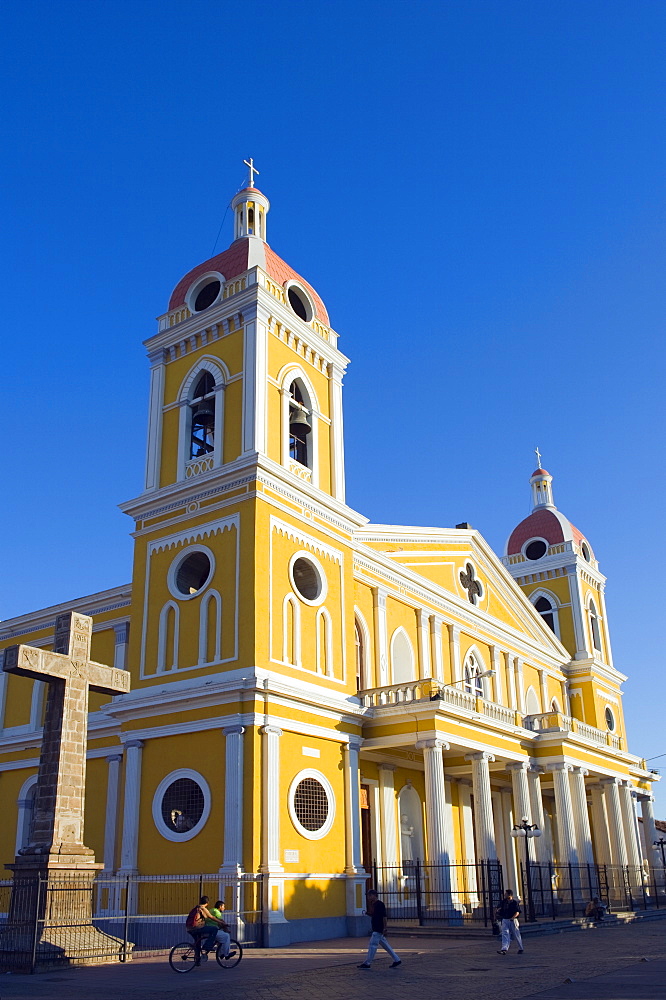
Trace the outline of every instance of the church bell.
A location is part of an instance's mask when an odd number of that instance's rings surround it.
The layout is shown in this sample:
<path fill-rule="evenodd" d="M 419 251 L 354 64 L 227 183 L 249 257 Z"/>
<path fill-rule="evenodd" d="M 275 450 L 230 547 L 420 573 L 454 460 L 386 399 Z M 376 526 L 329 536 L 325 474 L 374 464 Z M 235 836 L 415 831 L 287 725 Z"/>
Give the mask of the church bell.
<path fill-rule="evenodd" d="M 290 433 L 295 436 L 311 433 L 311 427 L 305 410 L 300 408 L 293 408 L 290 414 Z"/>

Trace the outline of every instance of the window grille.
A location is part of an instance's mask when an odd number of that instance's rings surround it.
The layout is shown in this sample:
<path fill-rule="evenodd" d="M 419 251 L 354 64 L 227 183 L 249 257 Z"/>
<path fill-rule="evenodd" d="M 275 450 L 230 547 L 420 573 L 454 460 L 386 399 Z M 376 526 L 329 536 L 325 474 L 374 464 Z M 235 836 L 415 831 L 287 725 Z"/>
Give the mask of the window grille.
<path fill-rule="evenodd" d="M 308 777 L 299 782 L 294 794 L 294 810 L 299 822 L 304 829 L 313 832 L 320 830 L 324 825 L 328 817 L 329 809 L 328 797 L 324 786 L 314 778 Z"/>
<path fill-rule="evenodd" d="M 173 782 L 164 793 L 161 806 L 162 818 L 167 828 L 173 832 L 184 833 L 194 828 L 201 819 L 204 811 L 204 795 L 202 790 L 196 782 L 189 778 L 180 778 Z"/>

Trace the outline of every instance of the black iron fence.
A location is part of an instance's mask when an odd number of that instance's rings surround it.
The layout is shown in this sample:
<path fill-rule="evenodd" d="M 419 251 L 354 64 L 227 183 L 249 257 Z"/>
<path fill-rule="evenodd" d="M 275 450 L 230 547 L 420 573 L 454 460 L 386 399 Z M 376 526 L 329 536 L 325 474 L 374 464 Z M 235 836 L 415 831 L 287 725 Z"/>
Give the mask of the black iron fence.
<path fill-rule="evenodd" d="M 525 920 L 583 917 L 589 903 L 597 897 L 608 913 L 624 912 L 666 907 L 666 874 L 663 868 L 645 868 L 641 866 L 579 865 L 548 863 L 531 863 L 527 865 L 523 862 L 521 866 L 521 883 Z"/>
<path fill-rule="evenodd" d="M 430 922 L 455 926 L 469 923 L 490 924 L 503 893 L 502 865 L 497 861 L 464 862 L 441 865 L 426 865 L 417 860 L 400 866 L 380 866 L 373 864 L 374 885 L 385 904 L 391 921 L 425 925 Z"/>
<path fill-rule="evenodd" d="M 100 873 L 95 879 L 49 874 L 0 881 L 0 967 L 33 971 L 37 965 L 58 965 L 61 960 L 70 963 L 74 954 L 82 960 L 125 960 L 131 956 L 148 955 L 167 951 L 186 936 L 185 917 L 202 895 L 208 895 L 212 903 L 219 899 L 225 901 L 225 920 L 230 926 L 232 936 L 245 946 L 261 946 L 263 942 L 262 876 L 253 874 L 229 878 L 216 874 L 158 876 L 110 876 Z"/>

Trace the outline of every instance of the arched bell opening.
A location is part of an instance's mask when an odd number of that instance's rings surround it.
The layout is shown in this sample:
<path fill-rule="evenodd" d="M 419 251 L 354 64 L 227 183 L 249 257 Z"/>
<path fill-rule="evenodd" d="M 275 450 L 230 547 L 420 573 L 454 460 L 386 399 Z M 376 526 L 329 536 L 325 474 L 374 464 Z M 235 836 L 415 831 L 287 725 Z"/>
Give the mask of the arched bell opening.
<path fill-rule="evenodd" d="M 312 469 L 312 447 L 311 443 L 312 423 L 312 415 L 310 401 L 304 386 L 300 379 L 295 379 L 289 387 L 289 454 L 292 459 L 307 467 Z"/>

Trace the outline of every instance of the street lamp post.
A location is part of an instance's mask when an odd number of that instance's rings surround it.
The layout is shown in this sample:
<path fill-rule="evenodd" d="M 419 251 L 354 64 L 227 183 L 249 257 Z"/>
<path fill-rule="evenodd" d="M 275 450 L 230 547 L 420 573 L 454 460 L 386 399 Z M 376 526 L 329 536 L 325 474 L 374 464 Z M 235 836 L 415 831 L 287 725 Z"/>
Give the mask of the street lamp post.
<path fill-rule="evenodd" d="M 666 840 L 663 836 L 660 839 L 653 842 L 653 848 L 655 851 L 660 850 L 662 858 L 662 864 L 666 870 Z"/>
<path fill-rule="evenodd" d="M 535 823 L 534 825 L 529 824 L 527 818 L 523 818 L 522 823 L 514 825 L 510 835 L 515 838 L 524 838 L 526 846 L 525 853 L 526 889 L 528 917 L 528 922 L 535 922 L 535 917 L 534 906 L 531 887 L 531 872 L 530 868 L 531 864 L 529 845 L 530 838 L 541 837 L 542 832 Z"/>

